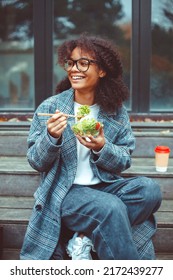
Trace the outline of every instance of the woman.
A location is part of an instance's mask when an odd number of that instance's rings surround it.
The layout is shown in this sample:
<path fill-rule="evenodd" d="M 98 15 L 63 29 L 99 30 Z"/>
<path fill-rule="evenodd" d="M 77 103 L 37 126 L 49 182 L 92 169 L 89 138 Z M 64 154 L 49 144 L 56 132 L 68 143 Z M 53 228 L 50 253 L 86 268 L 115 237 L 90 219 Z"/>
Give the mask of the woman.
<path fill-rule="evenodd" d="M 58 48 L 58 63 L 67 71 L 67 76 L 57 87 L 58 94 L 47 99 L 37 109 L 33 119 L 28 139 L 28 160 L 32 167 L 41 173 L 41 182 L 35 194 L 36 201 L 26 234 L 21 253 L 21 259 L 63 259 L 66 236 L 66 229 L 75 234 L 69 243 L 67 249 L 72 259 L 91 259 L 90 249 L 94 248 L 99 259 L 154 259 L 154 253 L 151 239 L 156 230 L 153 214 L 159 208 L 161 201 L 161 194 L 159 186 L 151 179 L 144 177 L 138 177 L 127 179 L 120 177 L 121 172 L 131 166 L 131 154 L 135 146 L 135 142 L 127 113 L 123 103 L 128 97 L 128 90 L 122 79 L 122 63 L 118 52 L 112 44 L 105 39 L 83 35 L 77 39 L 71 40 L 64 43 Z M 91 113 L 88 117 L 93 117 L 104 124 L 97 137 L 90 136 L 86 138 L 74 134 L 71 128 L 75 121 L 71 115 L 75 115 L 80 105 L 89 105 Z M 53 113 L 45 125 L 45 116 L 39 116 L 38 112 Z"/>

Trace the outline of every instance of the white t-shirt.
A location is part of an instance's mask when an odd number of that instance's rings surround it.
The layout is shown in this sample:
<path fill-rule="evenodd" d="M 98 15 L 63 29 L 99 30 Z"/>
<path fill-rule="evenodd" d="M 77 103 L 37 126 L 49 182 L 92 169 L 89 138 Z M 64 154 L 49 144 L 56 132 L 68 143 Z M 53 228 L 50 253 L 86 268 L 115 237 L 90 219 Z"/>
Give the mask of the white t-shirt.
<path fill-rule="evenodd" d="M 92 185 L 97 184 L 101 182 L 99 178 L 98 178 L 94 175 L 90 166 L 89 158 L 90 156 L 90 149 L 89 149 L 84 146 L 77 140 L 77 160 L 78 158 L 77 170 L 75 179 L 74 184 L 87 185 Z M 90 114 L 85 118 L 93 118 L 97 119 L 98 115 L 99 107 L 97 104 L 93 104 L 95 105 L 90 106 Z M 77 113 L 77 111 L 81 104 L 75 102 L 74 105 L 75 116 Z"/>

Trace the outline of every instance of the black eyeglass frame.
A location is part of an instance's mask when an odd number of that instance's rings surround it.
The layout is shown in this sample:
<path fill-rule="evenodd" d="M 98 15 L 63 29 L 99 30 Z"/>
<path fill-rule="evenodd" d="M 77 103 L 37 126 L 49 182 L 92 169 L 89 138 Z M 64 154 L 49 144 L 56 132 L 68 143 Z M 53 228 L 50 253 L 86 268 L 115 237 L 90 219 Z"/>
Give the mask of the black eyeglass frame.
<path fill-rule="evenodd" d="M 66 59 L 64 62 L 64 70 L 68 72 L 68 71 L 72 71 L 71 70 L 74 66 L 75 64 L 77 68 L 80 72 L 86 72 L 89 68 L 91 63 L 97 63 L 97 61 L 95 60 L 90 59 L 86 58 L 81 58 L 76 60 L 70 59 Z M 87 61 L 88 65 L 87 63 L 87 69 L 85 70 L 81 70 L 78 64 L 78 61 L 83 61 L 81 60 Z M 67 70 L 65 66 L 68 61 L 71 61 L 72 62 L 72 66 L 70 67 L 68 68 L 71 68 Z"/>

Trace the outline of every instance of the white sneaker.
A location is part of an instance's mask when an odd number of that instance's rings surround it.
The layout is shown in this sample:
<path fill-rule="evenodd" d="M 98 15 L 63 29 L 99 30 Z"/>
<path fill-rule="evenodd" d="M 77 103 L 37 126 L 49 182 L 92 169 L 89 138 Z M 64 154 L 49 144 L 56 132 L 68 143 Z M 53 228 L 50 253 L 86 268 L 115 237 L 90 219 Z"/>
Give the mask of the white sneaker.
<path fill-rule="evenodd" d="M 78 233 L 75 233 L 72 239 L 69 240 L 67 247 L 67 251 L 68 255 L 73 259 L 71 260 L 90 260 L 92 259 L 91 254 L 90 252 L 93 246 L 92 242 L 91 241 L 88 237 L 85 236 L 82 238 L 78 236 Z"/>

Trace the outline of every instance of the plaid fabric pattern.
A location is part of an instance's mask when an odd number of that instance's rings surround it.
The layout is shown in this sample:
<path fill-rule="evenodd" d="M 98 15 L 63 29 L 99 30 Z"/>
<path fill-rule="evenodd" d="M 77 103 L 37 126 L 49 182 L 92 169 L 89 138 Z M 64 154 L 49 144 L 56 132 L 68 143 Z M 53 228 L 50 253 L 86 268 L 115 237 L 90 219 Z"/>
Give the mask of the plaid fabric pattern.
<path fill-rule="evenodd" d="M 77 165 L 77 159 L 76 138 L 71 130 L 71 126 L 74 122 L 74 118 L 69 118 L 67 127 L 56 145 L 52 143 L 48 135 L 46 123 L 47 117 L 43 116 L 38 116 L 36 112 L 53 113 L 58 109 L 67 114 L 74 114 L 74 91 L 70 89 L 60 94 L 51 97 L 44 101 L 37 109 L 35 113 L 28 138 L 28 148 L 27 157 L 30 164 L 33 168 L 40 172 L 40 184 L 35 194 L 35 203 L 26 233 L 21 252 L 21 259 L 26 259 L 39 260 L 50 259 L 59 239 L 61 224 L 61 204 L 64 198 L 74 181 Z M 135 141 L 130 124 L 128 114 L 123 106 L 117 113 L 111 114 L 107 114 L 100 109 L 97 119 L 104 124 L 106 143 L 99 157 L 96 159 L 91 150 L 90 163 L 95 175 L 99 177 L 103 182 L 112 183 L 118 178 L 118 174 L 129 167 L 131 163 L 131 154 L 135 146 Z M 150 228 L 146 227 L 140 231 L 140 227 L 134 229 L 134 233 L 136 232 L 135 239 L 138 247 L 137 240 L 141 239 L 141 245 L 142 241 L 140 234 L 146 234 Z"/>
<path fill-rule="evenodd" d="M 155 259 L 155 254 L 152 238 L 156 231 L 156 224 L 154 216 L 153 215 L 150 219 L 139 225 L 132 227 L 132 231 L 134 242 L 138 251 L 140 259 L 143 260 L 151 260 Z"/>

